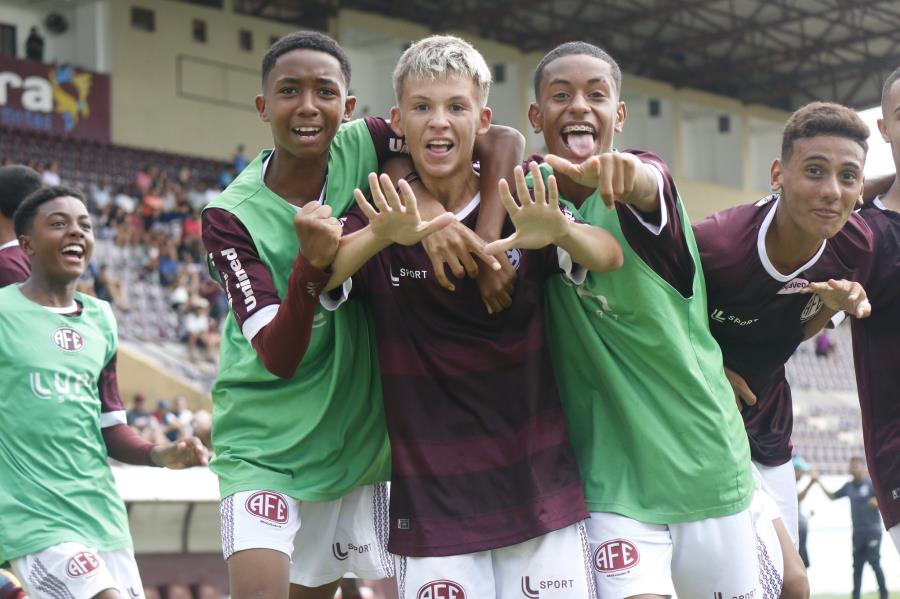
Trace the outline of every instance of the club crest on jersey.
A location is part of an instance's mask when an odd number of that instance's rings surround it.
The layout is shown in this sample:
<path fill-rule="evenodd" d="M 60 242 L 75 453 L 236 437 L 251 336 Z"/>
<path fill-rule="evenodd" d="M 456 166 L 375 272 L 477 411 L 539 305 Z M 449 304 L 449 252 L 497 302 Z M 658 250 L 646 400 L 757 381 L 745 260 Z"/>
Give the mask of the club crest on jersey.
<path fill-rule="evenodd" d="M 81 351 L 84 346 L 84 340 L 81 334 L 69 327 L 60 327 L 53 331 L 51 337 L 54 344 L 63 351 L 70 353 Z"/>
<path fill-rule="evenodd" d="M 802 293 L 809 285 L 809 281 L 801 278 L 795 278 L 784 285 L 777 293 L 778 295 L 789 294 L 793 294 Z"/>
<path fill-rule="evenodd" d="M 259 491 L 250 496 L 245 503 L 245 508 L 248 512 L 265 520 L 278 524 L 283 524 L 287 523 L 289 510 L 285 498 L 280 494 L 267 491 Z"/>
<path fill-rule="evenodd" d="M 418 591 L 415 599 L 466 599 L 467 596 L 462 586 L 455 582 L 448 580 L 437 580 L 424 584 Z"/>
<path fill-rule="evenodd" d="M 520 250 L 516 248 L 509 249 L 511 250 L 506 250 L 506 254 L 509 261 L 512 267 L 516 270 L 518 270 L 521 262 L 521 254 Z"/>
<path fill-rule="evenodd" d="M 76 578 L 86 575 L 96 570 L 100 566 L 100 562 L 94 554 L 90 552 L 80 552 L 71 557 L 66 564 L 66 572 L 69 577 Z"/>
<path fill-rule="evenodd" d="M 821 309 L 824 304 L 820 296 L 813 294 L 806 305 L 800 317 L 801 324 L 807 322 L 820 312 Z"/>
<path fill-rule="evenodd" d="M 628 569 L 638 564 L 640 560 L 639 553 L 635 545 L 626 539 L 616 539 L 605 542 L 598 547 L 594 553 L 593 558 L 593 565 L 599 572 L 606 573 L 612 573 Z"/>

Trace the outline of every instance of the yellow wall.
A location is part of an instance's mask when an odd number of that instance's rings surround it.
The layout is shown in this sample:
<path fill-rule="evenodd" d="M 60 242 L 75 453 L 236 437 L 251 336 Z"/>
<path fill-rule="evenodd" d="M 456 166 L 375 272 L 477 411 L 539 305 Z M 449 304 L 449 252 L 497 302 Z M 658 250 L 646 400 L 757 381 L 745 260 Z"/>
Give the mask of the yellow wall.
<path fill-rule="evenodd" d="M 219 10 L 166 0 L 112 0 L 110 4 L 112 97 L 112 138 L 115 143 L 228 159 L 238 143 L 245 143 L 251 156 L 260 148 L 272 146 L 269 126 L 260 121 L 253 106 L 254 98 L 260 90 L 260 63 L 272 36 L 281 36 L 297 28 L 270 21 L 233 14 L 227 1 L 225 10 Z M 149 33 L 132 29 L 130 19 L 132 5 L 155 10 L 156 32 Z M 185 91 L 220 97 L 232 104 L 228 106 L 178 95 L 178 55 L 192 58 L 183 67 L 182 84 Z M 192 41 L 192 21 L 195 17 L 207 22 L 207 42 L 203 44 Z M 239 28 L 253 31 L 253 51 L 243 52 L 238 45 Z M 224 76 L 221 67 L 199 62 L 195 59 L 236 67 Z"/>
<path fill-rule="evenodd" d="M 272 144 L 268 125 L 259 121 L 252 104 L 259 89 L 259 64 L 271 37 L 285 35 L 296 27 L 234 14 L 229 0 L 222 11 L 169 0 L 115 0 L 110 2 L 112 89 L 112 130 L 114 142 L 227 159 L 238 143 L 245 143 L 250 155 Z M 673 86 L 625 73 L 625 91 L 643 97 L 658 97 L 673 106 L 673 119 L 655 126 L 667 127 L 662 135 L 670 152 L 646 143 L 647 149 L 668 153 L 667 158 L 693 218 L 741 201 L 752 201 L 764 193 L 765 174 L 756 173 L 763 165 L 757 146 L 752 145 L 750 123 L 768 122 L 777 128 L 789 114 L 758 106 L 746 106 L 733 99 Z M 738 169 L 741 185 L 731 186 L 691 180 L 686 175 L 686 162 L 692 159 L 682 136 L 684 122 L 680 108 L 689 106 L 730 114 L 741 139 L 742 155 L 728 161 L 727 169 Z M 531 78 L 541 53 L 523 54 L 511 46 L 460 34 L 474 44 L 490 62 L 504 62 L 514 77 L 515 89 L 502 93 L 505 113 L 514 115 L 506 121 L 526 134 L 528 152 L 541 150 L 542 138 L 531 133 L 526 113 L 533 96 Z M 345 9 L 332 21 L 330 33 L 352 53 L 358 32 L 402 40 L 416 40 L 433 32 L 418 24 Z M 156 32 L 147 33 L 131 29 L 130 12 L 132 6 L 146 7 L 156 11 Z M 204 45 L 191 40 L 191 21 L 197 17 L 207 22 L 208 41 Z M 255 44 L 251 53 L 239 50 L 238 29 L 252 30 Z M 184 94 L 205 96 L 228 104 L 188 97 Z M 371 94 L 380 97 L 391 94 L 381 89 Z M 390 72 L 384 72 L 385 85 L 389 87 Z M 362 97 L 367 90 L 355 90 Z"/>
<path fill-rule="evenodd" d="M 126 406 L 130 409 L 134 395 L 141 392 L 146 398 L 148 407 L 155 408 L 155 399 L 165 399 L 170 401 L 179 394 L 186 398 L 190 409 L 195 411 L 199 409 L 212 410 L 211 396 L 196 385 L 161 367 L 157 364 L 124 344 L 119 344 L 117 360 L 117 375 L 121 397 Z"/>

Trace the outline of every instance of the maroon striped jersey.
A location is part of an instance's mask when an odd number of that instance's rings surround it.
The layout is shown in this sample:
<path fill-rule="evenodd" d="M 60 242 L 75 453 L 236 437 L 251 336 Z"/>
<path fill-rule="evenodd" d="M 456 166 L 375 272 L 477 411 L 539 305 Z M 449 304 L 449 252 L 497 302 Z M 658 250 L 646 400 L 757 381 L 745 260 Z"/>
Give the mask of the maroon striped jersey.
<path fill-rule="evenodd" d="M 822 282 L 831 279 L 858 279 L 869 267 L 873 249 L 872 232 L 860 216 L 854 213 L 838 234 L 825 241 L 813 257 L 794 272 L 787 274 L 778 272 L 768 258 L 765 247 L 765 235 L 774 218 L 780 196 L 774 194 L 754 204 L 742 205 L 716 213 L 696 223 L 694 229 L 706 281 L 710 329 L 722 349 L 725 365 L 743 377 L 757 398 L 755 406 L 745 406 L 742 413 L 749 439 L 752 459 L 766 466 L 782 465 L 791 459 L 793 412 L 790 388 L 785 378 L 784 364 L 803 340 L 805 326 L 824 306 L 818 296 L 799 293 L 811 282 Z"/>
<path fill-rule="evenodd" d="M 570 445 L 544 334 L 544 280 L 566 264 L 568 255 L 553 247 L 538 251 L 510 250 L 509 257 L 518 274 L 511 308 L 493 316 L 487 313 L 474 279 L 456 279 L 453 293 L 443 289 L 435 280 L 430 260 L 421 244 L 409 247 L 393 244 L 371 259 L 350 281 L 350 295 L 364 297 L 373 310 L 382 376 L 385 410 L 392 451 L 389 551 L 406 556 L 438 556 L 457 555 L 510 546 L 569 525 L 588 516 L 574 453 Z M 357 206 L 343 218 L 345 234 L 364 228 L 368 221 Z M 478 196 L 456 217 L 474 230 L 478 211 Z M 346 286 L 329 297 L 346 297 Z M 508 220 L 503 235 L 513 232 Z"/>
<path fill-rule="evenodd" d="M 30 262 L 25 254 L 19 246 L 15 240 L 0 246 L 0 287 L 2 287 L 27 280 L 31 273 Z"/>
<path fill-rule="evenodd" d="M 879 199 L 863 206 L 860 214 L 870 227 L 875 238 L 875 255 L 871 271 L 864 284 L 872 306 L 872 315 L 866 319 L 852 321 L 854 356 L 867 462 L 879 506 L 886 528 L 900 524 L 900 213 L 884 207 Z"/>

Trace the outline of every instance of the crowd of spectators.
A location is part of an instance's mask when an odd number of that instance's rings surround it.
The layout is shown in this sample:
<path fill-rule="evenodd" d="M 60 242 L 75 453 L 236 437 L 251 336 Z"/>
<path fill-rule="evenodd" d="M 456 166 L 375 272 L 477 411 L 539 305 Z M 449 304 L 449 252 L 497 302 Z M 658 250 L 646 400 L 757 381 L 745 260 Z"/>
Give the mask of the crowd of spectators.
<path fill-rule="evenodd" d="M 153 443 L 162 443 L 173 442 L 192 436 L 199 438 L 207 447 L 211 448 L 211 414 L 205 409 L 191 411 L 184 396 L 176 396 L 171 403 L 166 399 L 158 399 L 151 412 L 144 394 L 136 394 L 132 401 L 132 407 L 126 411 L 126 421 L 142 438 Z"/>
<path fill-rule="evenodd" d="M 106 177 L 84 190 L 94 221 L 95 235 L 98 240 L 126 248 L 139 257 L 140 269 L 136 274 L 137 280 L 161 286 L 170 306 L 179 316 L 178 337 L 185 342 L 189 359 L 193 362 L 217 363 L 221 326 L 228 310 L 227 297 L 208 273 L 201 236 L 200 211 L 233 179 L 233 174 L 247 165 L 242 146 L 238 146 L 230 168 L 223 169 L 218 181 L 201 181 L 187 167 L 174 174 L 150 164 L 137 170 L 131 185 L 113 187 Z M 109 302 L 122 313 L 132 310 L 127 281 L 113 273 L 108 264 L 93 260 L 79 285 L 79 290 Z M 25 164 L 40 173 L 46 185 L 62 184 L 57 163 L 32 163 Z"/>

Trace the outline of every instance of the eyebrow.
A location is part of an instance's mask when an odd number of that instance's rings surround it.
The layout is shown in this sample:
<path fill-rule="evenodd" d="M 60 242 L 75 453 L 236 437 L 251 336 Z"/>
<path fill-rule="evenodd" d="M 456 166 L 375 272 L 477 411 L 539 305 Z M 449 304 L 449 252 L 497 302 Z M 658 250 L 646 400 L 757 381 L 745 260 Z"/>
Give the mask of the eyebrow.
<path fill-rule="evenodd" d="M 413 94 L 408 97 L 409 100 L 424 100 L 433 101 L 435 100 L 431 97 L 420 94 Z M 446 101 L 470 101 L 470 99 L 463 95 L 456 95 L 451 97 Z"/>
<path fill-rule="evenodd" d="M 56 216 L 62 217 L 67 219 L 70 218 L 70 214 L 65 212 L 60 211 L 56 211 L 51 213 L 47 214 L 46 218 L 50 218 Z M 76 217 L 76 219 L 89 219 L 91 215 L 87 214 L 81 214 Z"/>
<path fill-rule="evenodd" d="M 555 78 L 549 82 L 549 85 L 559 84 L 564 85 L 572 85 L 571 81 L 561 78 Z M 607 81 L 603 78 L 592 78 L 587 81 L 587 85 L 592 85 L 600 83 L 605 83 L 608 85 Z"/>
<path fill-rule="evenodd" d="M 803 162 L 823 161 L 828 162 L 829 160 L 827 156 L 821 155 L 812 155 L 804 158 Z M 861 164 L 855 161 L 845 161 L 841 166 L 850 166 L 858 169 L 862 168 Z"/>
<path fill-rule="evenodd" d="M 291 76 L 283 76 L 275 80 L 275 84 L 293 84 L 300 83 L 301 79 Z M 319 76 L 321 77 L 316 77 L 315 81 L 318 83 L 332 84 L 337 85 L 339 84 L 338 80 L 328 77 L 323 77 Z"/>

